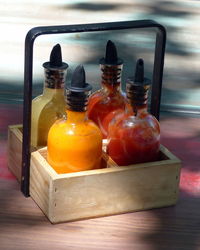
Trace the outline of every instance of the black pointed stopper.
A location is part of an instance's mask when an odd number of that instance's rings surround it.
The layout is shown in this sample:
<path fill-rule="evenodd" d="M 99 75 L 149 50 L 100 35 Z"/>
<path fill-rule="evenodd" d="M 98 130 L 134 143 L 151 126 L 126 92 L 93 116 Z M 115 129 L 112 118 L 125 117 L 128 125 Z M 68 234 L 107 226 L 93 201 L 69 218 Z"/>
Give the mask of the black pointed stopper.
<path fill-rule="evenodd" d="M 90 84 L 86 83 L 84 66 L 80 65 L 78 66 L 77 66 L 73 73 L 71 83 L 67 88 L 68 89 L 66 97 L 68 111 L 69 110 L 80 112 L 85 111 L 87 108 L 88 98 L 92 87 Z"/>
<path fill-rule="evenodd" d="M 123 60 L 119 58 L 118 57 L 117 50 L 115 44 L 110 40 L 108 40 L 106 47 L 106 49 L 105 58 L 101 58 L 100 60 L 100 64 L 113 65 L 118 65 L 123 63 Z"/>
<path fill-rule="evenodd" d="M 127 80 L 127 82 L 133 86 L 141 86 L 150 85 L 151 83 L 150 79 L 149 79 L 145 77 L 144 76 L 144 63 L 143 58 L 142 60 L 141 58 L 137 60 L 136 66 L 135 73 L 134 77 L 129 77 Z"/>
<path fill-rule="evenodd" d="M 76 67 L 72 76 L 71 85 L 72 87 L 83 88 L 86 86 L 85 77 L 85 71 L 83 66 L 81 65 L 80 65 Z"/>
<path fill-rule="evenodd" d="M 110 39 L 107 43 L 106 50 L 105 58 L 105 62 L 108 64 L 116 64 L 118 59 L 117 50 L 115 45 Z"/>
<path fill-rule="evenodd" d="M 50 60 L 49 62 L 45 62 L 43 65 L 44 68 L 46 68 L 54 70 L 64 69 L 68 68 L 68 64 L 63 62 L 62 59 L 62 55 L 61 48 L 60 44 L 56 44 L 53 48 L 50 55 Z"/>
<path fill-rule="evenodd" d="M 58 44 L 54 46 L 51 52 L 50 57 L 50 66 L 53 67 L 61 67 L 62 65 L 62 57 L 61 48 L 60 44 Z"/>
<path fill-rule="evenodd" d="M 143 59 L 138 59 L 136 65 L 135 74 L 133 77 L 129 77 L 127 80 L 126 87 L 126 95 L 129 102 L 134 109 L 135 114 L 137 114 L 137 110 L 139 106 L 140 108 L 146 105 L 147 103 L 148 95 L 148 91 L 151 83 L 150 79 L 144 77 L 144 63 Z"/>
<path fill-rule="evenodd" d="M 135 76 L 134 81 L 140 83 L 138 82 L 143 83 L 144 79 L 144 64 L 143 59 L 138 59 L 137 63 L 136 64 Z"/>
<path fill-rule="evenodd" d="M 73 73 L 72 77 L 71 84 L 68 88 L 70 90 L 76 92 L 82 92 L 89 91 L 93 88 L 92 87 L 90 84 L 86 83 L 85 71 L 83 66 L 82 65 L 78 65 L 80 66 L 77 66 Z"/>

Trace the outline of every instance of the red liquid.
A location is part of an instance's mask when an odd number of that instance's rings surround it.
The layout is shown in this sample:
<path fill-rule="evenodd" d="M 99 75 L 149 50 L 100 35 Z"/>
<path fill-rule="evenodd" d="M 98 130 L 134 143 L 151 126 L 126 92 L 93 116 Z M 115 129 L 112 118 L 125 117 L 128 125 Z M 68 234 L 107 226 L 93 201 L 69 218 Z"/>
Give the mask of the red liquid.
<path fill-rule="evenodd" d="M 108 128 L 109 123 L 118 112 L 124 112 L 125 106 L 125 99 L 120 92 L 107 93 L 102 90 L 100 90 L 96 92 L 89 98 L 88 109 L 88 115 L 89 119 L 93 120 L 99 127 L 102 133 L 104 139 L 107 138 Z"/>
<path fill-rule="evenodd" d="M 110 125 L 109 130 L 109 134 L 108 138 L 109 142 L 108 144 L 107 151 L 109 155 L 117 164 L 121 166 L 154 161 L 158 159 L 159 148 L 160 144 L 160 130 L 158 121 L 151 115 L 147 113 L 143 113 L 138 116 L 134 116 L 122 115 L 120 117 L 116 118 L 116 122 Z"/>

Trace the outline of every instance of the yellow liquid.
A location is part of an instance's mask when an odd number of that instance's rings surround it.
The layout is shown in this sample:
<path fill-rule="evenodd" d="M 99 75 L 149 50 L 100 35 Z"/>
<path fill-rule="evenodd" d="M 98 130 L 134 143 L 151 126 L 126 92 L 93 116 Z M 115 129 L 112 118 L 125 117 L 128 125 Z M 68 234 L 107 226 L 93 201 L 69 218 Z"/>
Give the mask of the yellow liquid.
<path fill-rule="evenodd" d="M 43 95 L 41 95 L 32 100 L 32 110 L 31 131 L 31 145 L 35 147 L 39 147 L 46 146 L 47 144 L 47 138 L 49 130 L 53 123 L 58 119 L 66 116 L 66 106 L 64 94 L 64 89 L 57 89 L 45 88 L 44 91 Z"/>

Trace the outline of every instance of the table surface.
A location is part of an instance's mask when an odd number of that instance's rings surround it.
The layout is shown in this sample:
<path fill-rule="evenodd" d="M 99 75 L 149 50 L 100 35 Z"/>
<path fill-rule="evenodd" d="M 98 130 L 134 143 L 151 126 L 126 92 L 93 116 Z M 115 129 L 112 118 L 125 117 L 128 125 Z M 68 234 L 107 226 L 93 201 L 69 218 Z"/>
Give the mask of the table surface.
<path fill-rule="evenodd" d="M 60 224 L 52 225 L 31 198 L 25 198 L 19 190 L 19 185 L 13 176 L 7 169 L 6 145 L 7 141 L 7 126 L 21 123 L 22 119 L 22 105 L 2 104 L 0 106 L 1 117 L 0 122 L 0 249 L 50 249 L 117 249 L 124 250 L 129 249 L 160 250 L 164 249 L 177 250 L 181 249 L 190 250 L 195 250 L 200 249 L 200 151 L 200 121 L 199 117 L 189 117 L 181 115 L 161 114 L 161 120 L 162 144 L 182 160 L 182 166 L 180 185 L 180 196 L 177 205 L 171 207 L 105 217 Z"/>

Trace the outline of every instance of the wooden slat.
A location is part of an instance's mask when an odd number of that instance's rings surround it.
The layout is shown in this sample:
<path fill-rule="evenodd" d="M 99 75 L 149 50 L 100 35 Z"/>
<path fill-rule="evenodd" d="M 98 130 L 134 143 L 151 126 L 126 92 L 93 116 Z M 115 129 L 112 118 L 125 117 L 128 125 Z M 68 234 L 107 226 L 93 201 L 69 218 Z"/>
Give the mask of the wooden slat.
<path fill-rule="evenodd" d="M 8 144 L 7 148 L 8 162 L 8 167 L 11 172 L 15 175 L 18 181 L 20 181 L 21 175 L 22 154 L 22 125 L 14 125 L 8 127 Z"/>
<path fill-rule="evenodd" d="M 178 189 L 179 164 L 173 164 L 171 165 L 154 166 L 146 168 L 132 168 L 128 171 L 115 171 L 108 173 L 101 173 L 94 175 L 86 175 L 84 176 L 59 179 L 54 181 L 54 190 L 56 190 L 56 196 L 54 193 L 54 211 L 53 215 L 50 219 L 53 223 L 58 222 L 74 220 L 86 218 L 116 214 L 133 211 L 143 210 L 152 208 L 168 206 L 176 203 L 177 199 Z"/>
<path fill-rule="evenodd" d="M 180 161 L 162 145 L 161 151 L 165 156 L 166 160 L 142 164 L 138 164 L 127 167 L 117 167 L 113 161 L 115 167 L 73 173 L 65 174 L 57 174 L 46 161 L 46 148 L 40 149 L 38 152 L 32 153 L 32 161 L 36 163 L 30 168 L 37 168 L 37 176 L 47 175 L 51 176 L 51 183 L 49 187 L 49 214 L 47 214 L 47 207 L 44 211 L 52 223 L 62 222 L 102 216 L 116 214 L 133 211 L 137 211 L 172 205 L 176 203 L 178 196 L 178 188 L 180 172 Z M 41 208 L 44 206 L 39 203 L 44 200 L 37 197 L 36 202 Z M 37 180 L 39 187 L 41 181 L 39 177 L 35 181 L 36 176 L 32 176 L 35 182 Z M 34 191 L 31 196 L 35 199 Z M 42 197 L 44 196 L 43 191 L 40 191 Z M 45 191 L 46 196 L 48 192 Z"/>
<path fill-rule="evenodd" d="M 54 171 L 51 168 L 48 172 L 44 166 L 43 168 L 44 158 L 37 152 L 33 152 L 35 153 L 32 153 L 31 161 L 30 176 L 30 195 L 35 201 L 47 217 L 49 216 L 49 210 L 51 207 L 51 203 L 50 205 L 51 199 L 52 179 L 52 177 L 50 173 Z"/>

